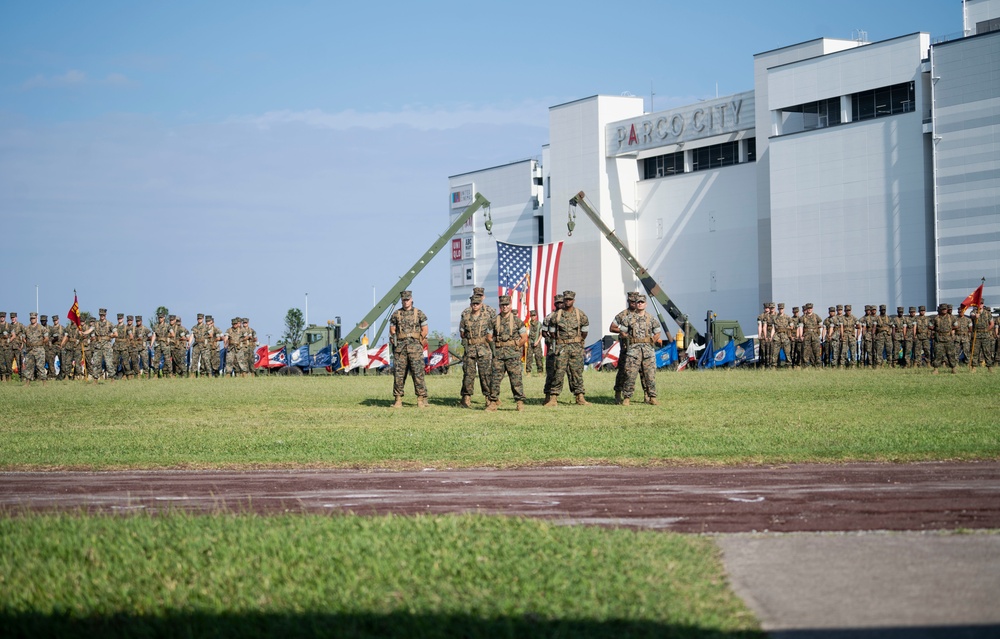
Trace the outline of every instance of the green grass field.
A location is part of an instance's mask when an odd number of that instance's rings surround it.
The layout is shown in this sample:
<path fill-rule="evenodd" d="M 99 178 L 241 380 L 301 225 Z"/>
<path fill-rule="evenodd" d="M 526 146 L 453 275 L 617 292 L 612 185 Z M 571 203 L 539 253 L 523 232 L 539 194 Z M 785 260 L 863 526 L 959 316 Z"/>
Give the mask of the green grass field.
<path fill-rule="evenodd" d="M 431 408 L 418 410 L 411 392 L 403 409 L 392 410 L 390 377 L 289 377 L 219 380 L 183 379 L 100 383 L 53 382 L 46 385 L 1 385 L 0 470 L 48 469 L 318 467 L 412 468 L 489 466 L 504 467 L 558 463 L 644 465 L 667 463 L 702 464 L 990 459 L 1000 456 L 1000 419 L 996 413 L 1000 376 L 986 373 L 931 376 L 927 370 L 839 371 L 732 371 L 662 373 L 657 377 L 661 407 L 613 405 L 613 374 L 588 371 L 585 380 L 592 407 L 577 407 L 565 391 L 557 408 L 541 407 L 542 378 L 526 378 L 529 403 L 525 412 L 517 413 L 507 390 L 499 412 L 458 409 L 459 375 L 428 377 Z M 474 408 L 483 408 L 482 396 L 475 396 Z"/>
<path fill-rule="evenodd" d="M 543 521 L 473 516 L 413 517 L 191 515 L 89 516 L 8 514 L 0 517 L 0 636 L 209 636 L 630 637 L 762 637 L 756 621 L 727 585 L 712 538 L 664 533 L 555 526 Z M 639 465 L 996 459 L 1000 454 L 1000 430 L 996 413 L 1000 376 L 985 373 L 931 376 L 928 371 L 731 371 L 659 374 L 660 407 L 613 405 L 613 374 L 587 372 L 589 407 L 575 407 L 566 393 L 557 409 L 541 408 L 541 378 L 526 379 L 529 406 L 518 414 L 507 391 L 500 411 L 464 410 L 457 407 L 460 376 L 429 377 L 431 408 L 418 410 L 411 392 L 403 409 L 392 410 L 390 377 L 315 377 L 0 385 L 0 470 L 284 467 L 401 468 L 493 466 L 506 467 L 557 463 Z"/>

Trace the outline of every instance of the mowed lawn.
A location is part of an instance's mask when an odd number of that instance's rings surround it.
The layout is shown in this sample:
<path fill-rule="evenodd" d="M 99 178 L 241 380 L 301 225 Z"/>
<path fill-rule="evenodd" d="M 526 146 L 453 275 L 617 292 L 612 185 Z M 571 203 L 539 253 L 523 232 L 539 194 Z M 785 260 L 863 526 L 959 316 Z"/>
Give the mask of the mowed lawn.
<path fill-rule="evenodd" d="M 418 409 L 410 386 L 403 409 L 392 409 L 390 376 L 320 376 L 211 380 L 188 379 L 18 385 L 0 384 L 0 470 L 53 469 L 301 467 L 402 468 L 490 466 L 505 467 L 555 463 L 645 465 L 668 463 L 705 464 L 982 459 L 1000 456 L 1000 375 L 982 372 L 931 376 L 928 370 L 839 370 L 770 371 L 736 370 L 658 374 L 659 407 L 637 403 L 625 408 L 613 404 L 613 373 L 587 372 L 585 380 L 590 407 L 577 407 L 566 390 L 557 408 L 542 408 L 542 378 L 526 377 L 527 410 L 517 413 L 506 384 L 499 412 L 487 413 L 478 390 L 472 410 L 458 408 L 460 374 L 428 377 L 431 407 Z"/>
<path fill-rule="evenodd" d="M 113 516 L 39 515 L 11 512 L 0 515 L 0 636 L 435 637 L 762 637 L 757 621 L 728 586 L 718 550 L 710 537 L 587 527 L 562 527 L 543 521 L 470 515 L 430 517 L 264 516 L 228 513 Z M 432 407 L 419 410 L 409 389 L 404 409 L 393 410 L 390 377 L 315 377 L 0 385 L 0 470 L 55 469 L 331 467 L 356 468 L 507 467 L 554 463 L 635 465 L 996 459 L 1000 451 L 997 405 L 1000 376 L 985 373 L 931 376 L 928 371 L 732 371 L 659 374 L 660 407 L 613 405 L 613 374 L 587 372 L 589 407 L 577 407 L 565 392 L 557 409 L 541 408 L 541 378 L 526 379 L 529 406 L 519 414 L 507 389 L 499 412 L 487 414 L 477 393 L 474 411 L 457 408 L 460 375 L 428 377 Z"/>

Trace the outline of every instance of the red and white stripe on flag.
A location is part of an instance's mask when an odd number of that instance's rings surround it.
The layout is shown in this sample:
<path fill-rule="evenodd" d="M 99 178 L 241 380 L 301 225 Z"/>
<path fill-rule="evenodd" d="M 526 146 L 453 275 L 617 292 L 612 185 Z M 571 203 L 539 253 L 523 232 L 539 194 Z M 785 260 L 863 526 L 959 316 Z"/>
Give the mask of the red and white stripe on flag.
<path fill-rule="evenodd" d="M 498 242 L 498 295 L 511 295 L 512 307 L 523 321 L 531 310 L 535 310 L 540 321 L 554 309 L 553 297 L 558 291 L 558 275 L 563 241 L 541 245 L 518 245 Z"/>

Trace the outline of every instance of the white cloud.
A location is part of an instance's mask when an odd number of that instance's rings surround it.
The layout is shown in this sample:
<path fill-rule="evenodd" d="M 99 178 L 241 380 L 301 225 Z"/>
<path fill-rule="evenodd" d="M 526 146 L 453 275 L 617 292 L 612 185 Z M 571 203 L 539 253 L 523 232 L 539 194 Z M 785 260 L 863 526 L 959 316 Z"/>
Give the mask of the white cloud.
<path fill-rule="evenodd" d="M 526 102 L 505 107 L 483 107 L 463 106 L 452 109 L 441 108 L 427 109 L 406 108 L 396 111 L 361 112 L 353 109 L 331 112 L 315 109 L 300 111 L 287 110 L 270 111 L 258 116 L 244 116 L 233 119 L 237 122 L 248 123 L 264 129 L 287 124 L 302 124 L 308 127 L 323 129 L 344 130 L 353 128 L 374 129 L 384 129 L 396 126 L 403 126 L 423 131 L 456 129 L 468 125 L 510 125 L 548 127 L 548 104 L 540 102 Z"/>

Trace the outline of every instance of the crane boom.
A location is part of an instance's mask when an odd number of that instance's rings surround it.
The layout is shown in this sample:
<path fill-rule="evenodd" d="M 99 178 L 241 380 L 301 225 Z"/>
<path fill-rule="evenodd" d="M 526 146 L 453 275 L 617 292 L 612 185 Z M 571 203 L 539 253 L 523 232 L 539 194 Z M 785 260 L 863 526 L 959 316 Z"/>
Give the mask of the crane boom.
<path fill-rule="evenodd" d="M 687 340 L 703 343 L 704 339 L 689 321 L 688 316 L 683 314 L 657 283 L 649 272 L 643 267 L 611 228 L 607 226 L 593 207 L 586 201 L 584 191 L 580 192 L 568 201 L 571 206 L 581 208 L 593 222 L 617 251 L 621 257 L 635 273 L 647 293 L 658 302 L 684 331 Z M 658 319 L 666 331 L 666 322 L 657 310 Z"/>
<path fill-rule="evenodd" d="M 472 202 L 456 219 L 451 225 L 398 281 L 387 292 L 365 316 L 347 335 L 343 340 L 353 347 L 360 345 L 361 337 L 371 323 L 397 302 L 401 292 L 406 290 L 416 276 L 474 214 L 481 208 L 489 209 L 491 203 L 477 191 Z M 382 322 L 372 342 L 377 344 L 388 318 Z M 490 231 L 492 223 L 487 212 L 486 228 Z"/>

